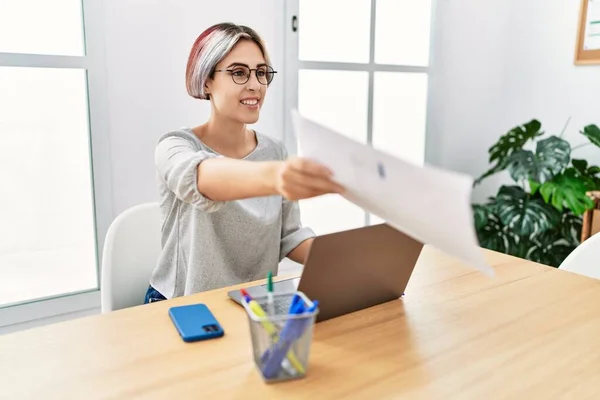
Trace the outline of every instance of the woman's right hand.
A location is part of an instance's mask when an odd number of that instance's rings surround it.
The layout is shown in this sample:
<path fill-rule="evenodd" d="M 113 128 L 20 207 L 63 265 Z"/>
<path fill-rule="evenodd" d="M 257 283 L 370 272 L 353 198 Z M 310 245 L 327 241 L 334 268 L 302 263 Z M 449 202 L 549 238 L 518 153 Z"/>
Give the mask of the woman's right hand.
<path fill-rule="evenodd" d="M 314 161 L 304 158 L 293 157 L 277 164 L 275 179 L 275 187 L 277 192 L 288 200 L 297 200 L 309 198 L 331 193 L 344 193 L 344 188 L 332 180 L 332 172 L 324 166 Z"/>

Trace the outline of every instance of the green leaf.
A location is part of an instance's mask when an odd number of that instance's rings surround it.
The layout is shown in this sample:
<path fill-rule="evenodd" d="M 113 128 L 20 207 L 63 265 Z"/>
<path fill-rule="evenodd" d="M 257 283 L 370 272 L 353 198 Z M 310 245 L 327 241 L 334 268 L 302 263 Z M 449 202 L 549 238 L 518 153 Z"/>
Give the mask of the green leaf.
<path fill-rule="evenodd" d="M 547 139 L 541 140 L 537 143 L 535 154 L 538 161 L 540 177 L 539 177 L 538 182 L 544 183 L 546 180 L 550 179 L 568 166 L 571 159 L 571 145 L 567 141 L 555 136 L 551 136 Z M 542 174 L 545 175 L 546 179 L 542 179 Z"/>
<path fill-rule="evenodd" d="M 570 212 L 562 213 L 561 221 L 559 225 L 560 231 L 563 237 L 569 241 L 571 245 L 576 246 L 580 245 L 580 241 L 582 226 L 582 218 L 579 216 L 577 216 Z"/>
<path fill-rule="evenodd" d="M 541 183 L 538 182 L 530 179 L 529 182 L 530 190 L 532 195 L 535 195 L 538 191 L 541 186 Z"/>
<path fill-rule="evenodd" d="M 544 202 L 549 203 L 550 198 L 556 186 L 555 183 L 550 181 L 543 184 L 540 189 L 540 193 L 544 201 Z M 558 210 L 562 212 L 562 209 Z"/>
<path fill-rule="evenodd" d="M 511 176 L 515 181 L 519 181 L 523 179 L 537 180 L 537 167 L 534 152 L 524 150 L 520 150 L 513 153 L 508 160 L 508 169 Z"/>
<path fill-rule="evenodd" d="M 549 203 L 552 198 L 552 204 L 557 210 L 562 211 L 562 207 L 565 206 L 577 216 L 582 215 L 585 211 L 594 207 L 594 203 L 586 194 L 588 189 L 585 183 L 581 178 L 577 176 L 577 171 L 573 168 L 569 168 L 562 173 L 556 176 L 550 181 L 545 182 L 539 190 L 545 202 Z M 557 199 L 553 198 L 558 195 Z"/>
<path fill-rule="evenodd" d="M 586 160 L 572 159 L 572 164 L 575 170 L 575 176 L 582 180 L 586 187 L 588 191 L 591 191 L 600 189 L 600 178 L 596 177 L 597 174 L 600 173 L 600 167 L 596 166 L 590 166 L 589 168 Z"/>
<path fill-rule="evenodd" d="M 579 173 L 584 174 L 586 173 L 587 169 L 588 162 L 586 160 L 580 159 L 573 159 L 572 162 L 573 167 L 579 172 Z"/>
<path fill-rule="evenodd" d="M 587 191 L 592 191 L 596 189 L 597 185 L 597 180 L 594 180 L 596 179 L 585 176 L 583 176 L 578 178 L 582 180 L 582 181 L 585 186 Z"/>
<path fill-rule="evenodd" d="M 593 166 L 589 167 L 587 171 L 586 171 L 588 175 L 595 175 L 599 173 L 600 173 L 600 167 L 596 166 Z"/>
<path fill-rule="evenodd" d="M 581 133 L 587 137 L 593 144 L 600 147 L 600 128 L 596 125 L 592 124 L 585 127 L 583 131 Z"/>
<path fill-rule="evenodd" d="M 480 245 L 485 248 L 499 252 L 508 254 L 509 249 L 513 247 L 518 239 L 515 234 L 511 232 L 503 225 L 498 216 L 493 213 L 487 214 L 487 224 L 477 229 L 477 234 Z"/>
<path fill-rule="evenodd" d="M 562 171 L 569 164 L 571 148 L 568 142 L 555 136 L 552 136 L 537 143 L 536 153 L 535 154 L 530 151 L 520 150 L 513 153 L 508 160 L 508 168 L 512 178 L 516 181 L 525 180 L 534 180 L 538 182 L 543 183 Z"/>
<path fill-rule="evenodd" d="M 489 214 L 491 213 L 490 208 L 486 205 L 476 205 L 472 205 L 475 224 L 475 227 L 477 231 L 481 230 L 485 225 L 487 225 L 490 217 Z"/>
<path fill-rule="evenodd" d="M 561 233 L 560 231 L 554 230 L 544 232 L 531 240 L 530 245 L 530 249 L 528 255 L 528 259 L 540 263 L 555 267 L 558 267 L 570 253 L 574 250 L 575 246 L 570 243 Z"/>
<path fill-rule="evenodd" d="M 489 151 L 490 155 L 490 162 L 498 160 L 502 160 L 506 158 L 515 151 L 521 149 L 526 142 L 542 135 L 541 128 L 541 123 L 537 120 L 533 120 L 521 126 L 518 126 L 510 130 L 507 134 L 503 135 L 495 145 L 491 147 Z"/>
<path fill-rule="evenodd" d="M 552 206 L 556 208 L 558 211 L 563 212 L 563 203 L 565 199 L 564 197 L 564 193 L 560 191 L 556 191 L 554 195 L 553 197 L 552 195 L 552 203 L 551 201 Z"/>
<path fill-rule="evenodd" d="M 528 259 L 531 250 L 530 243 L 528 238 L 522 238 L 520 237 L 517 243 L 512 243 L 507 252 L 509 254 L 519 258 Z"/>
<path fill-rule="evenodd" d="M 490 164 L 495 162 L 495 165 L 475 181 L 475 184 L 478 184 L 487 177 L 503 170 L 508 166 L 508 158 L 515 152 L 522 149 L 523 145 L 529 141 L 544 134 L 541 130 L 541 123 L 534 119 L 523 125 L 514 128 L 504 135 L 490 148 L 488 152 L 490 156 L 489 159 Z"/>
<path fill-rule="evenodd" d="M 588 196 L 580 197 L 577 193 L 573 192 L 566 191 L 564 200 L 568 208 L 576 215 L 582 215 L 587 209 L 592 209 L 594 205 L 592 200 Z"/>
<path fill-rule="evenodd" d="M 551 172 L 552 176 L 563 170 L 569 164 L 571 153 L 571 147 L 568 142 L 556 136 L 552 136 L 538 142 L 536 148 L 536 156 L 541 169 L 545 169 Z M 540 179 L 539 181 L 543 183 Z"/>
<path fill-rule="evenodd" d="M 533 198 L 521 188 L 517 186 L 502 186 L 499 191 L 497 198 L 497 214 L 502 223 L 519 236 L 534 236 L 555 226 L 560 221 L 560 214 L 555 211 L 552 207 L 548 207 L 545 203 L 538 198 Z"/>

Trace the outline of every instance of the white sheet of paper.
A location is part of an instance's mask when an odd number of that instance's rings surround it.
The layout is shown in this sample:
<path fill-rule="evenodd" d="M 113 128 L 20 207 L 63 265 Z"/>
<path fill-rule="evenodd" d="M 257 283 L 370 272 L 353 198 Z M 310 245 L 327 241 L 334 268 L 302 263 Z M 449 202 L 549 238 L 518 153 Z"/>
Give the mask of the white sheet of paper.
<path fill-rule="evenodd" d="M 353 140 L 305 118 L 294 110 L 292 114 L 293 124 L 298 140 L 300 154 L 304 157 L 312 159 L 330 168 L 333 172 L 334 180 L 344 186 L 346 190 L 344 197 L 355 204 L 385 220 L 389 225 L 423 243 L 431 245 L 448 254 L 453 256 L 491 276 L 495 275 L 494 271 L 485 261 L 476 236 L 470 202 L 473 179 L 469 176 L 427 166 L 423 167 L 408 163 Z"/>

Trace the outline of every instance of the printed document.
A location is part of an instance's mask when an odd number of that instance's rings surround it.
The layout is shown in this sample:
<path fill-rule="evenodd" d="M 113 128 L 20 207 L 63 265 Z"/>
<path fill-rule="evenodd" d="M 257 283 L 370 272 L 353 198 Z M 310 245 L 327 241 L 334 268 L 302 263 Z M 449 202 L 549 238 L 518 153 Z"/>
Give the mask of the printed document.
<path fill-rule="evenodd" d="M 409 163 L 360 143 L 303 117 L 295 109 L 292 113 L 293 125 L 298 141 L 300 155 L 314 160 L 332 169 L 334 180 L 345 187 L 346 191 L 344 195 L 346 199 L 383 219 L 386 223 L 421 242 L 432 246 L 491 276 L 495 271 L 486 263 L 476 235 L 470 201 L 473 179 L 466 175 L 428 166 L 421 166 Z"/>

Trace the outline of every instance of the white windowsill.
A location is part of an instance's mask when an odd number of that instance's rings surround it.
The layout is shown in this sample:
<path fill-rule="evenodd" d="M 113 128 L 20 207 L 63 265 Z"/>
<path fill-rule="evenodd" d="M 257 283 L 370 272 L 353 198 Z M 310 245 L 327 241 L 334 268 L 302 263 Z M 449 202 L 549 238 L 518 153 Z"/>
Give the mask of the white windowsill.
<path fill-rule="evenodd" d="M 100 289 L 87 292 L 79 293 L 25 304 L 21 304 L 0 308 L 0 328 L 47 318 L 89 310 L 100 309 Z"/>

